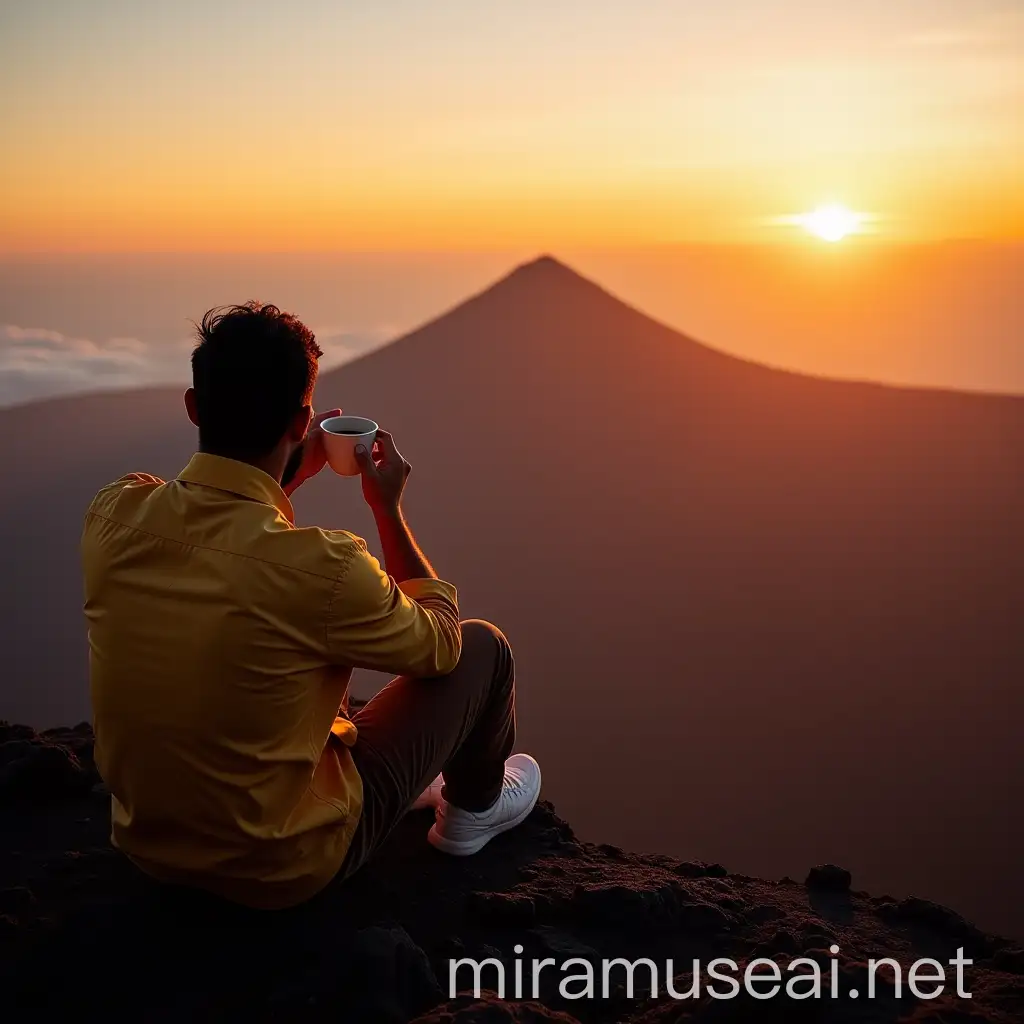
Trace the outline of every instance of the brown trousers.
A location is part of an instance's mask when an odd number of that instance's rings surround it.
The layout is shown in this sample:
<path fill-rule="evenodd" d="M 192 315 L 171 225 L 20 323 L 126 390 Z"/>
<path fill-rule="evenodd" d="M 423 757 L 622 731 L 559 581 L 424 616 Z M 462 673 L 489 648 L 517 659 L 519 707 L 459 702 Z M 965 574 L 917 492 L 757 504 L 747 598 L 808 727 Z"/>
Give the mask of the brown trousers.
<path fill-rule="evenodd" d="M 436 678 L 397 677 L 352 717 L 359 733 L 351 752 L 363 783 L 363 806 L 361 818 L 338 877 L 346 878 L 366 862 L 437 774 L 443 772 L 445 800 L 470 811 L 486 810 L 498 797 L 503 783 L 504 764 L 515 742 L 514 665 L 510 644 L 494 625 L 480 620 L 462 621 L 462 654 L 453 672 Z"/>

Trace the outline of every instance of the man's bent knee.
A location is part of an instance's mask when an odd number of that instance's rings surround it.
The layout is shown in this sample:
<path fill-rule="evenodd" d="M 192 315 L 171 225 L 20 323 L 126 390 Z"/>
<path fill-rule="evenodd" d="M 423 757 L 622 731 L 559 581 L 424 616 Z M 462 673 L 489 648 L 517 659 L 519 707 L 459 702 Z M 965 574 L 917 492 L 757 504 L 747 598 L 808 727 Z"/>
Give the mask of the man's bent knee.
<path fill-rule="evenodd" d="M 491 622 L 480 619 L 467 619 L 460 622 L 463 644 L 470 643 L 477 643 L 484 639 L 495 640 L 508 647 L 507 639 L 499 628 Z"/>
<path fill-rule="evenodd" d="M 511 684 L 514 677 L 514 664 L 510 645 L 506 637 L 498 627 L 485 620 L 471 619 L 462 621 L 460 625 L 462 636 L 462 652 L 460 663 L 471 663 L 483 670 L 493 683 L 498 683 L 502 689 Z"/>

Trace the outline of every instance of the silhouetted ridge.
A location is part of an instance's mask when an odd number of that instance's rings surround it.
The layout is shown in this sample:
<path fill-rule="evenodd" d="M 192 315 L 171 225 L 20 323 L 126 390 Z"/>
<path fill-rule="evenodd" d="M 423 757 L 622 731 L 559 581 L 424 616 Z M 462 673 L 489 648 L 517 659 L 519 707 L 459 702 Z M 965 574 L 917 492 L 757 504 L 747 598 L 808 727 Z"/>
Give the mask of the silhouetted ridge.
<path fill-rule="evenodd" d="M 554 310 L 562 308 L 564 312 L 577 315 L 581 312 L 606 313 L 613 308 L 621 312 L 627 310 L 637 313 L 630 305 L 553 256 L 545 255 L 519 265 L 507 274 L 430 323 L 442 323 L 450 317 L 472 309 L 479 315 L 491 316 L 504 321 L 510 314 L 541 309 Z"/>
<path fill-rule="evenodd" d="M 494 363 L 509 371 L 510 362 L 532 359 L 541 350 L 560 350 L 572 356 L 571 362 L 585 353 L 592 355 L 596 344 L 625 353 L 620 343 L 625 338 L 629 347 L 697 349 L 730 362 L 738 361 L 660 323 L 551 255 L 544 255 L 520 265 L 459 304 L 383 347 L 321 377 L 320 391 L 330 393 L 336 381 L 352 382 L 362 366 L 381 365 L 414 349 L 421 351 L 429 347 L 433 361 L 463 361 L 470 350 L 485 350 Z"/>
<path fill-rule="evenodd" d="M 506 277 L 510 278 L 543 275 L 584 280 L 588 280 L 566 264 L 549 254 L 544 254 L 533 260 L 521 264 L 514 268 Z"/>
<path fill-rule="evenodd" d="M 582 289 L 623 306 L 627 305 L 591 280 L 551 255 L 545 254 L 531 261 L 521 264 L 481 294 L 501 293 L 510 288 L 521 290 L 527 295 L 550 297 L 554 289 L 561 289 L 565 294 Z"/>
<path fill-rule="evenodd" d="M 594 336 L 605 335 L 613 346 L 609 331 L 646 347 L 653 327 L 658 345 L 698 346 L 720 358 L 733 359 L 657 322 L 554 257 L 547 254 L 520 265 L 470 297 L 383 347 L 320 377 L 319 392 L 330 394 L 338 383 L 353 381 L 362 367 L 407 357 L 409 350 L 429 351 L 432 362 L 462 362 L 471 350 L 483 350 L 508 372 L 510 362 L 529 358 L 537 345 L 573 353 L 573 358 L 593 350 Z M 432 371 L 413 372 L 414 379 L 424 380 Z"/>

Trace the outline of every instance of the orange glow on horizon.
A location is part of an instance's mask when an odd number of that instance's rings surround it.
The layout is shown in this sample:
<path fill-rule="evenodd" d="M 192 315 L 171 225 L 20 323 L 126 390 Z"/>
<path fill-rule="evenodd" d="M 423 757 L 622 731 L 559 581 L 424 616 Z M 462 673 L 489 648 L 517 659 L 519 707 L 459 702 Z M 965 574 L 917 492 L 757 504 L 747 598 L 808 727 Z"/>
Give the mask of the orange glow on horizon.
<path fill-rule="evenodd" d="M 372 188 L 340 184 L 334 194 L 298 187 L 280 190 L 203 186 L 172 192 L 156 182 L 137 191 L 91 188 L 55 197 L 39 188 L 30 191 L 15 210 L 9 200 L 0 207 L 0 251 L 208 251 L 215 252 L 499 249 L 514 246 L 542 249 L 597 246 L 602 248 L 701 243 L 798 243 L 808 232 L 824 238 L 829 232 L 827 207 L 799 215 L 765 216 L 772 207 L 809 208 L 799 197 L 775 202 L 768 181 L 755 175 L 751 181 L 700 182 L 675 188 L 663 182 L 589 186 L 581 180 L 573 188 L 503 187 L 419 192 L 403 186 Z M 1024 191 L 1011 192 L 1009 181 L 1002 189 L 960 197 L 938 188 L 933 196 L 913 195 L 911 187 L 891 188 L 889 201 L 870 204 L 878 212 L 854 217 L 841 233 L 848 242 L 867 232 L 875 242 L 914 242 L 974 238 L 1005 241 L 1024 238 Z"/>

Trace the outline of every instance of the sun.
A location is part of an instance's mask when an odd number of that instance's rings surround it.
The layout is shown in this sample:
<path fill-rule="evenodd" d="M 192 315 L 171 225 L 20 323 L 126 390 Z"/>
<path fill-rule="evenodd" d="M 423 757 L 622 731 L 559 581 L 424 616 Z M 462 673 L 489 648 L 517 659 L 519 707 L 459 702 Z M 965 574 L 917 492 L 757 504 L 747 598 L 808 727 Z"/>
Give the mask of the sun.
<path fill-rule="evenodd" d="M 828 204 L 798 217 L 798 222 L 811 234 L 827 242 L 838 242 L 858 229 L 863 219 L 861 215 L 839 204 Z"/>

